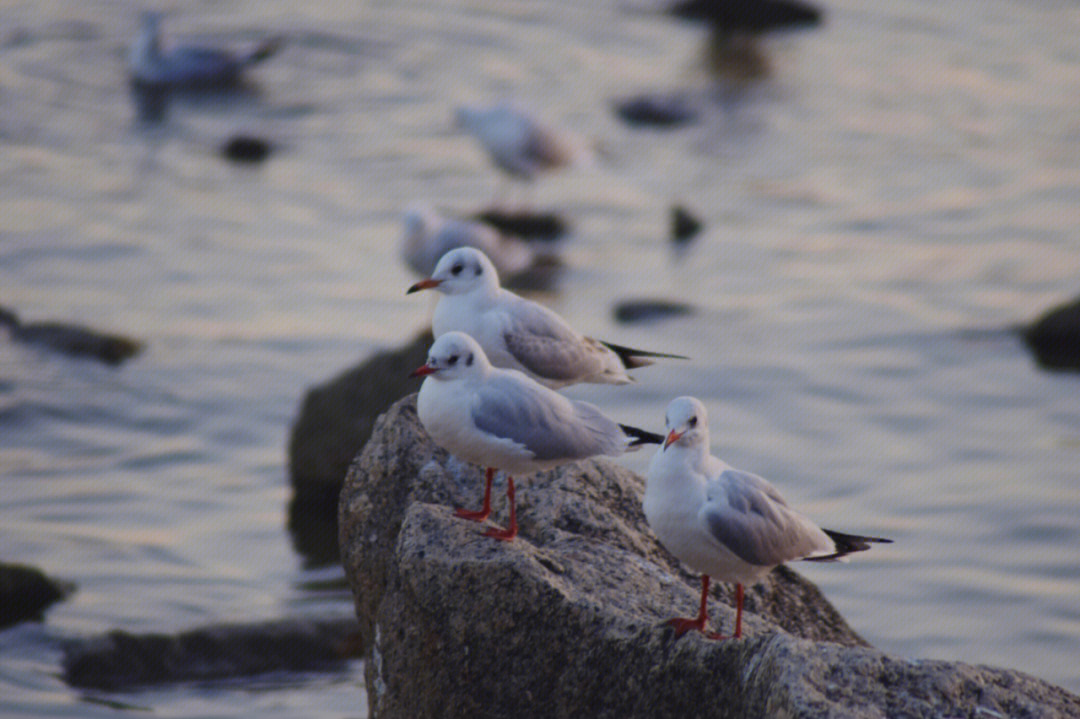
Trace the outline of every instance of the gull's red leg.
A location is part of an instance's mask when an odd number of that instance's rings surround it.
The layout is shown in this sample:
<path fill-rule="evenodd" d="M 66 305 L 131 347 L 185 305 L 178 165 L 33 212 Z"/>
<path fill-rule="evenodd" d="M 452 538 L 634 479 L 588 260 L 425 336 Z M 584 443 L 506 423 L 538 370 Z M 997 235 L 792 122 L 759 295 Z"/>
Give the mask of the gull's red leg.
<path fill-rule="evenodd" d="M 518 530 L 516 515 L 515 490 L 513 478 L 507 474 L 507 496 L 509 504 L 509 523 L 505 529 L 493 528 L 489 529 L 483 533 L 483 536 L 491 537 L 504 541 L 508 541 L 512 540 L 516 537 Z"/>
<path fill-rule="evenodd" d="M 713 632 L 705 632 L 705 626 L 708 620 L 707 605 L 710 580 L 709 575 L 702 575 L 702 588 L 700 605 L 698 614 L 696 618 L 674 618 L 666 622 L 675 629 L 676 639 L 692 629 L 704 633 L 707 638 L 714 639 L 723 639 L 723 635 Z"/>
<path fill-rule="evenodd" d="M 473 511 L 459 508 L 455 511 L 456 516 L 469 520 L 481 522 L 487 519 L 491 511 L 491 493 L 492 485 L 495 469 L 490 467 L 486 471 L 486 484 L 482 509 Z"/>
<path fill-rule="evenodd" d="M 736 586 L 736 608 L 737 612 L 736 617 L 735 631 L 732 638 L 741 638 L 742 632 L 741 622 L 744 596 L 744 586 L 739 582 Z"/>

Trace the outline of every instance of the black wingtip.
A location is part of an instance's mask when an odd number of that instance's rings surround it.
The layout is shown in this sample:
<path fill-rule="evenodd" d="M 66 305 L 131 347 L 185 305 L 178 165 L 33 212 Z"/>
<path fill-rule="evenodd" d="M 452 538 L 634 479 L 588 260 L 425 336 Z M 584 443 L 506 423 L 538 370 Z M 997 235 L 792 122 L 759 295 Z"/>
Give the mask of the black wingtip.
<path fill-rule="evenodd" d="M 822 529 L 834 543 L 836 550 L 833 554 L 817 557 L 808 557 L 807 561 L 827 561 L 839 559 L 849 554 L 870 549 L 872 543 L 893 543 L 892 539 L 847 534 L 827 529 Z"/>
<path fill-rule="evenodd" d="M 650 432 L 628 425 L 620 424 L 619 426 L 628 437 L 633 438 L 629 447 L 638 447 L 647 444 L 662 444 L 665 440 L 664 436 Z"/>
<path fill-rule="evenodd" d="M 646 358 L 659 358 L 689 360 L 689 357 L 675 354 L 653 352 L 635 349 L 607 342 L 601 340 L 600 343 L 609 349 L 615 352 L 626 369 L 631 369 L 652 364 L 651 360 Z"/>

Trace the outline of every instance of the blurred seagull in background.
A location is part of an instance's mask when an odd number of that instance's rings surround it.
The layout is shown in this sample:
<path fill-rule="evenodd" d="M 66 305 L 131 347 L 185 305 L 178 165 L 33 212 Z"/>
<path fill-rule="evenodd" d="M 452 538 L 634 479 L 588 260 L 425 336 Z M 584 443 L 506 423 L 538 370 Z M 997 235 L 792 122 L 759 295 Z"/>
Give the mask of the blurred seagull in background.
<path fill-rule="evenodd" d="M 262 41 L 249 51 L 237 52 L 210 47 L 186 46 L 166 47 L 162 40 L 161 26 L 163 14 L 155 11 L 145 11 L 129 54 L 129 71 L 133 82 L 141 86 L 183 88 L 224 86 L 237 82 L 245 68 L 269 57 L 279 49 L 283 40 L 277 37 Z"/>
<path fill-rule="evenodd" d="M 494 366 L 518 370 L 553 390 L 576 383 L 626 384 L 633 381 L 626 370 L 653 364 L 653 358 L 687 359 L 679 355 L 643 351 L 596 340 L 579 334 L 559 315 L 547 308 L 501 288 L 497 271 L 485 254 L 476 249 L 463 247 L 444 255 L 431 276 L 411 286 L 408 293 L 431 288 L 442 293 L 433 315 L 432 327 L 435 338 L 452 331 L 462 331 L 472 336 L 483 347 L 487 357 Z"/>
<path fill-rule="evenodd" d="M 705 406 L 695 397 L 678 397 L 668 405 L 665 420 L 667 435 L 662 448 L 655 453 L 648 470 L 643 506 L 647 521 L 662 544 L 674 555 L 703 576 L 698 617 L 670 619 L 678 637 L 692 629 L 705 632 L 710 577 L 736 584 L 736 620 L 733 638 L 740 638 L 744 585 L 759 582 L 777 565 L 794 560 L 828 561 L 841 560 L 850 553 L 869 549 L 871 543 L 889 543 L 888 539 L 850 535 L 822 529 L 790 507 L 773 485 L 761 477 L 731 467 L 710 453 L 708 422 Z M 708 638 L 724 638 L 716 633 L 707 633 Z"/>
<path fill-rule="evenodd" d="M 455 109 L 455 124 L 472 135 L 481 143 L 495 165 L 510 177 L 530 182 L 540 173 L 573 165 L 586 165 L 592 162 L 593 153 L 581 137 L 571 132 L 546 123 L 523 108 L 511 103 L 500 103 L 487 107 L 461 106 Z"/>
<path fill-rule="evenodd" d="M 480 222 L 445 217 L 429 205 L 417 203 L 408 208 L 403 217 L 405 230 L 401 247 L 402 258 L 411 269 L 422 277 L 428 277 L 433 273 L 440 258 L 448 252 L 459 247 L 472 247 L 483 252 L 491 259 L 501 276 L 508 277 L 528 269 L 536 259 L 534 252 L 525 241 L 510 235 L 504 235 L 492 227 Z"/>
<path fill-rule="evenodd" d="M 494 368 L 477 341 L 463 332 L 449 332 L 435 339 L 426 362 L 410 375 L 425 377 L 417 398 L 418 417 L 434 442 L 462 460 L 487 468 L 484 502 L 480 511 L 457 510 L 458 517 L 483 522 L 490 514 L 490 494 L 495 469 L 506 471 L 509 520 L 505 529 L 490 528 L 484 535 L 507 541 L 513 539 L 518 532 L 513 475 L 526 475 L 597 455 L 618 456 L 645 443 L 660 443 L 664 437 L 614 422 L 589 403 L 571 400 L 516 371 Z"/>

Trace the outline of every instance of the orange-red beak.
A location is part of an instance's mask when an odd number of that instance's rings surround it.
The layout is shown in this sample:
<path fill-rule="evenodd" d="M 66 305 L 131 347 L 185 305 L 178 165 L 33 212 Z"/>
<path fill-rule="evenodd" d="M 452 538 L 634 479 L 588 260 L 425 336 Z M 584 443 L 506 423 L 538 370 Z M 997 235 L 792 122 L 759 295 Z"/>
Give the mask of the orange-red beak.
<path fill-rule="evenodd" d="M 416 283 L 407 290 L 407 295 L 421 290 L 435 288 L 441 284 L 441 280 L 437 280 L 432 278 L 427 278 Z"/>
<path fill-rule="evenodd" d="M 410 373 L 409 377 L 422 377 L 431 374 L 439 370 L 438 369 L 427 364 L 424 364 L 412 372 Z"/>
<path fill-rule="evenodd" d="M 678 432 L 672 430 L 668 435 L 665 441 L 663 449 L 667 450 L 666 449 L 668 446 L 677 441 L 682 437 L 684 433 Z"/>

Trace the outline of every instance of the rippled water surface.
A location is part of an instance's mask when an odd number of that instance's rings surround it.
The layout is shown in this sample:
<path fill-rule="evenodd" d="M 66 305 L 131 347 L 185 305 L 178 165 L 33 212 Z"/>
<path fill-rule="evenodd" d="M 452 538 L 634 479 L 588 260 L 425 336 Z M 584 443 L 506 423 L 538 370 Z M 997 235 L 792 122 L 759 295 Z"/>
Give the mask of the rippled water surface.
<path fill-rule="evenodd" d="M 112 630 L 150 631 L 349 609 L 334 568 L 306 568 L 285 531 L 287 433 L 303 391 L 377 349 L 401 343 L 423 324 L 431 305 L 403 291 L 413 280 L 397 259 L 400 210 L 418 197 L 465 212 L 490 201 L 497 178 L 476 147 L 450 127 L 452 105 L 513 96 L 599 142 L 598 164 L 541 181 L 532 193 L 535 205 L 562 211 L 573 226 L 556 290 L 542 298 L 585 331 L 614 341 L 690 354 L 694 361 L 646 368 L 633 388 L 573 388 L 628 423 L 658 428 L 668 399 L 690 392 L 710 407 L 715 451 L 737 466 L 762 473 L 825 527 L 889 535 L 897 542 L 842 565 L 802 567 L 865 637 L 888 652 L 1016 667 L 1080 692 L 1080 376 L 1039 371 L 1009 328 L 1078 293 L 1080 273 L 1080 8 L 1074 2 L 887 3 L 829 2 L 826 26 L 766 41 L 767 78 L 721 81 L 705 69 L 705 33 L 640 3 L 473 2 L 297 4 L 264 0 L 174 4 L 167 29 L 231 44 L 285 31 L 287 48 L 253 73 L 252 90 L 239 96 L 183 99 L 154 127 L 137 122 L 124 77 L 124 55 L 140 6 L 120 2 L 7 2 L 0 11 L 0 299 L 29 319 L 60 319 L 127 333 L 146 341 L 146 352 L 118 371 L 0 341 L 0 560 L 33 564 L 80 587 L 44 621 L 0 632 L 0 713 L 106 716 L 144 708 L 162 716 L 361 716 L 365 710 L 360 669 L 273 681 L 82 696 L 58 679 L 60 640 Z M 685 91 L 706 109 L 699 124 L 671 132 L 629 129 L 610 112 L 611 99 L 646 91 Z M 634 295 L 692 302 L 696 316 L 622 327 L 611 318 L 614 304 Z M 280 149 L 257 169 L 228 165 L 216 153 L 224 138 L 241 131 L 269 137 Z M 666 238 L 668 207 L 685 201 L 707 225 L 689 251 L 675 256 Z"/>

